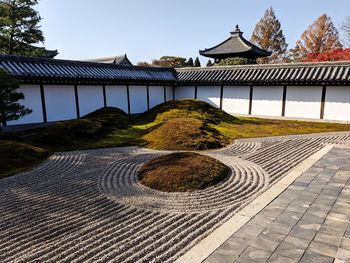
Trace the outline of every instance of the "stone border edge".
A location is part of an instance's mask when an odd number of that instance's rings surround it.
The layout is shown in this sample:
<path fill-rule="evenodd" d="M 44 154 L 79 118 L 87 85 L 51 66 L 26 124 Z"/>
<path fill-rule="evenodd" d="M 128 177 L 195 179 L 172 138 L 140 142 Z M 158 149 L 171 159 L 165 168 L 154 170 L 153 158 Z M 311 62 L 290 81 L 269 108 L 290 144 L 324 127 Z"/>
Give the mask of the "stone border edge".
<path fill-rule="evenodd" d="M 310 168 L 333 148 L 333 145 L 326 145 L 326 146 L 302 162 L 285 175 L 284 177 L 254 200 L 214 231 L 183 255 L 174 262 L 178 263 L 201 263 L 207 258 L 231 236 L 263 209 L 285 190 L 302 174 Z"/>

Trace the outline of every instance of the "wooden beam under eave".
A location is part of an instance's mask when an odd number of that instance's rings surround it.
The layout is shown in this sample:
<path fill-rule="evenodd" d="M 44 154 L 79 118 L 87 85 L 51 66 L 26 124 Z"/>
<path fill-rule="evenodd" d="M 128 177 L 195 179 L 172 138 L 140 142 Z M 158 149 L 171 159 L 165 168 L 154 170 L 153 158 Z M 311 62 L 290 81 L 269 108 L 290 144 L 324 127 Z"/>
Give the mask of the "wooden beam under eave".
<path fill-rule="evenodd" d="M 326 85 L 323 85 L 322 88 L 321 106 L 320 113 L 320 119 L 323 119 L 324 117 L 325 102 L 326 94 Z"/>
<path fill-rule="evenodd" d="M 75 100 L 76 106 L 76 111 L 77 119 L 81 118 L 80 117 L 80 112 L 79 103 L 78 90 L 77 85 L 74 85 Z"/>
<path fill-rule="evenodd" d="M 40 88 L 41 100 L 42 105 L 43 121 L 45 123 L 47 123 L 47 118 L 46 105 L 45 101 L 44 86 L 43 84 L 40 84 Z"/>
<path fill-rule="evenodd" d="M 221 85 L 220 94 L 220 110 L 222 110 L 223 106 L 223 91 L 224 87 L 225 86 Z"/>
<path fill-rule="evenodd" d="M 103 94 L 104 106 L 106 109 L 107 105 L 106 94 L 106 90 L 105 85 L 102 86 L 103 90 Z"/>
<path fill-rule="evenodd" d="M 253 94 L 253 85 L 250 85 L 250 89 L 249 100 L 249 109 L 248 114 L 250 114 L 251 116 L 252 112 L 252 108 Z"/>
<path fill-rule="evenodd" d="M 286 116 L 285 115 L 286 99 L 287 89 L 287 85 L 284 85 L 283 87 L 283 91 L 282 106 L 282 117 Z"/>
<path fill-rule="evenodd" d="M 166 86 L 164 84 L 164 92 L 163 90 L 164 98 L 164 102 L 166 102 Z"/>
<path fill-rule="evenodd" d="M 147 110 L 151 109 L 150 108 L 149 95 L 149 87 L 147 84 L 146 88 L 147 94 Z"/>
<path fill-rule="evenodd" d="M 129 85 L 126 85 L 127 89 L 127 97 L 128 109 L 128 113 L 130 116 L 131 111 L 130 110 L 130 96 Z"/>

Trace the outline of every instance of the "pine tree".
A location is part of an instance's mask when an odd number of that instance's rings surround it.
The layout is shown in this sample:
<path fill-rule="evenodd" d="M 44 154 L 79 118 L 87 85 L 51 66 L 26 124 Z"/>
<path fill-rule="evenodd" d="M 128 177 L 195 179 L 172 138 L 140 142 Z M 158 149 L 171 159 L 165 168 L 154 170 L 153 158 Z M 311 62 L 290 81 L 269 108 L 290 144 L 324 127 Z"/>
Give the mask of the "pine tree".
<path fill-rule="evenodd" d="M 263 49 L 270 51 L 273 54 L 269 57 L 263 58 L 258 59 L 258 63 L 280 63 L 285 61 L 287 54 L 287 49 L 288 45 L 285 38 L 279 21 L 276 17 L 273 9 L 271 8 L 266 10 L 264 15 L 257 24 L 251 38 L 251 42 L 257 45 Z"/>
<path fill-rule="evenodd" d="M 194 65 L 192 57 L 190 57 L 186 63 L 186 66 L 189 67 L 193 67 Z"/>
<path fill-rule="evenodd" d="M 201 67 L 201 65 L 198 57 L 197 56 L 194 63 L 194 67 Z"/>
<path fill-rule="evenodd" d="M 17 92 L 19 85 L 17 81 L 11 78 L 7 75 L 6 71 L 0 69 L 0 88 L 1 86 L 0 93 L 0 123 L 4 126 L 6 125 L 7 121 L 16 120 L 23 116 L 32 112 L 32 110 L 26 108 L 18 103 L 17 104 L 17 100 L 24 99 L 23 93 Z M 1 130 L 1 124 L 0 126 L 0 132 Z"/>
<path fill-rule="evenodd" d="M 325 14 L 323 14 L 311 25 L 308 28 L 301 36 L 301 40 L 297 41 L 297 44 L 300 48 L 300 55 L 302 59 L 306 57 L 309 54 L 314 52 L 321 53 L 334 49 L 338 48 L 342 48 L 342 44 L 340 43 L 338 30 L 337 30 L 332 22 L 330 17 Z"/>
<path fill-rule="evenodd" d="M 208 67 L 212 66 L 213 64 L 211 60 L 209 59 L 206 65 Z"/>
<path fill-rule="evenodd" d="M 33 48 L 32 44 L 43 43 L 44 41 L 44 37 L 39 25 L 41 18 L 38 12 L 32 8 L 32 7 L 38 3 L 38 0 L 0 0 L 0 53 L 9 54 L 35 56 L 43 55 L 44 49 L 42 48 Z"/>

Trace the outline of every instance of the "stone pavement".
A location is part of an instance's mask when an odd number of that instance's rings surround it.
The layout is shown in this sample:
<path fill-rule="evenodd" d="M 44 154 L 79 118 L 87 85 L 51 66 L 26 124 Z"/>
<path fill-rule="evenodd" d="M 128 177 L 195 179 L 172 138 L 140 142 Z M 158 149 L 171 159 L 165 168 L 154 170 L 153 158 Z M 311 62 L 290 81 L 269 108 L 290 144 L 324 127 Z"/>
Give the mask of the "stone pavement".
<path fill-rule="evenodd" d="M 350 148 L 337 148 L 333 149 L 302 175 L 280 195 L 233 235 L 203 262 L 205 263 L 252 262 L 315 262 L 320 263 L 327 262 L 344 263 L 350 261 Z"/>

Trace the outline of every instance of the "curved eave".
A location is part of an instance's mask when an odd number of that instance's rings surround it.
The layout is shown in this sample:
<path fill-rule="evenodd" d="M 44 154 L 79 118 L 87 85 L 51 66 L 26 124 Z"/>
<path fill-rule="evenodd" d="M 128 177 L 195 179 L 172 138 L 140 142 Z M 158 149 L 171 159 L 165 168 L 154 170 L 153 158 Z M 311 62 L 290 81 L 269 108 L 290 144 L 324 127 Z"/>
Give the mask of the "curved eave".
<path fill-rule="evenodd" d="M 232 36 L 221 43 L 211 48 L 203 50 L 199 50 L 200 55 L 207 57 L 213 58 L 222 59 L 230 57 L 257 58 L 269 56 L 272 54 L 271 52 L 264 50 L 246 40 L 242 35 L 238 35 L 240 36 Z M 219 48 L 230 41 L 234 41 L 239 43 L 240 47 L 240 51 L 239 52 L 235 52 L 235 50 L 233 50 L 227 51 L 227 48 L 224 48 L 223 51 L 218 51 L 220 52 L 216 51 L 221 49 Z"/>
<path fill-rule="evenodd" d="M 205 51 L 199 51 L 200 55 L 207 57 L 221 59 L 223 59 L 231 57 L 235 57 L 252 58 L 259 58 L 269 56 L 272 54 L 270 52 L 266 53 L 259 53 L 251 49 L 249 50 L 244 52 L 240 52 L 222 53 L 206 54 Z"/>

